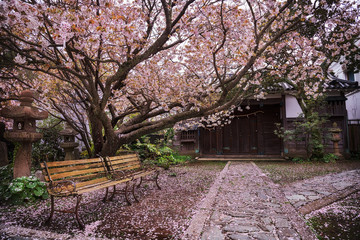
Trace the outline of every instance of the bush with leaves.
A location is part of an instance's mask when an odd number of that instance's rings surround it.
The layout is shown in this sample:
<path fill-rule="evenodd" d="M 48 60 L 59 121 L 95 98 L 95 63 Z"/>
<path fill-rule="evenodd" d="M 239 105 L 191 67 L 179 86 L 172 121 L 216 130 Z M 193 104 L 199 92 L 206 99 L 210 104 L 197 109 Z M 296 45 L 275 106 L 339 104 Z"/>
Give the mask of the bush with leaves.
<path fill-rule="evenodd" d="M 144 164 L 151 165 L 157 165 L 166 169 L 167 169 L 172 165 L 181 163 L 189 160 L 192 158 L 189 156 L 183 156 L 179 155 L 172 149 L 168 145 L 174 135 L 173 129 L 168 129 L 164 134 L 164 138 L 159 140 L 151 144 L 149 136 L 144 136 L 137 140 L 133 143 L 124 146 L 124 149 L 137 152 Z"/>
<path fill-rule="evenodd" d="M 11 181 L 12 181 L 13 173 L 13 163 L 7 165 L 6 166 L 0 167 L 0 180 L 1 178 L 0 185 L 0 199 L 3 203 L 5 201 L 5 197 L 8 191 L 8 187 Z"/>
<path fill-rule="evenodd" d="M 21 204 L 34 202 L 34 201 L 48 198 L 48 193 L 46 189 L 46 183 L 42 182 L 37 178 L 32 176 L 28 177 L 24 176 L 12 180 L 8 186 L 4 191 L 2 196 L 5 200 L 17 205 Z"/>
<path fill-rule="evenodd" d="M 36 166 L 41 162 L 45 160 L 54 161 L 59 160 L 63 160 L 65 155 L 63 150 L 60 146 L 61 141 L 62 141 L 61 137 L 59 133 L 62 129 L 62 125 L 58 124 L 58 120 L 54 118 L 50 118 L 45 120 L 44 120 L 40 128 L 39 132 L 43 133 L 43 138 L 39 141 L 33 144 L 32 152 L 32 156 L 33 162 Z"/>
<path fill-rule="evenodd" d="M 339 158 L 339 157 L 332 153 L 328 153 L 330 154 L 326 154 L 323 158 L 323 161 L 326 163 L 335 163 Z"/>
<path fill-rule="evenodd" d="M 287 141 L 293 141 L 302 142 L 305 144 L 306 156 L 307 159 L 313 161 L 324 161 L 325 153 L 325 148 L 324 143 L 328 138 L 328 128 L 325 127 L 326 122 L 328 121 L 326 116 L 322 116 L 317 112 L 315 111 L 310 113 L 305 116 L 302 113 L 299 117 L 299 120 L 294 122 L 294 129 L 290 130 L 286 130 L 278 124 L 276 124 L 277 129 L 275 130 L 275 134 L 280 137 Z"/>

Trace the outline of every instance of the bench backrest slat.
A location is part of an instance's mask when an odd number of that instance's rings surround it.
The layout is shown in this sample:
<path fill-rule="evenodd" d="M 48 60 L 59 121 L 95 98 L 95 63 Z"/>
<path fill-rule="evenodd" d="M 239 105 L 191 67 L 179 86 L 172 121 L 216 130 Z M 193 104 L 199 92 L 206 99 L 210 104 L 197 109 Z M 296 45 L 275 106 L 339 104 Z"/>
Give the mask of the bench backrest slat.
<path fill-rule="evenodd" d="M 118 159 L 120 160 L 121 159 L 126 159 L 133 158 L 138 159 L 138 158 L 137 154 L 129 154 L 125 155 L 119 156 L 107 157 L 111 160 Z"/>
<path fill-rule="evenodd" d="M 94 158 L 92 159 L 88 159 L 72 160 L 62 161 L 46 162 L 47 170 L 49 171 L 46 171 L 45 163 L 41 163 L 41 167 L 43 168 L 43 172 L 45 177 L 45 180 L 49 181 L 49 178 L 54 181 L 58 181 L 68 179 L 76 180 L 76 182 L 87 181 L 87 180 L 106 176 L 106 172 L 100 158 Z M 48 174 L 50 174 L 50 178 L 49 177 Z"/>
<path fill-rule="evenodd" d="M 115 171 L 118 170 L 122 171 L 127 170 L 137 169 L 141 167 L 141 165 L 139 164 L 135 165 L 129 166 L 114 166 L 113 168 Z"/>
<path fill-rule="evenodd" d="M 52 173 L 57 173 L 68 172 L 72 171 L 85 169 L 98 168 L 103 167 L 102 163 L 94 163 L 90 164 L 84 164 L 78 165 L 66 166 L 53 168 L 49 168 L 49 173 L 54 174 Z"/>
<path fill-rule="evenodd" d="M 119 171 L 132 170 L 141 168 L 141 163 L 139 158 L 137 154 L 128 154 L 130 155 L 120 156 L 116 156 L 107 158 L 107 161 L 110 160 L 110 165 L 111 165 L 113 170 L 115 171 Z"/>
<path fill-rule="evenodd" d="M 56 174 L 52 174 L 51 177 L 54 181 L 55 180 L 66 178 L 74 178 L 74 177 L 86 174 L 93 173 L 100 173 L 104 172 L 104 168 L 102 167 L 100 168 L 96 168 L 81 170 L 67 172 Z"/>
<path fill-rule="evenodd" d="M 81 187 L 90 185 L 95 184 L 106 181 L 109 179 L 106 177 L 101 177 L 103 178 L 99 178 L 90 180 L 77 183 L 76 185 L 79 189 Z"/>
<path fill-rule="evenodd" d="M 139 162 L 139 159 L 135 158 L 127 159 L 119 159 L 113 158 L 115 159 L 109 159 L 111 160 L 111 164 L 113 165 L 120 164 L 124 164 L 128 163 L 130 164 L 134 162 Z"/>
<path fill-rule="evenodd" d="M 93 158 L 91 159 L 85 159 L 71 160 L 61 161 L 47 162 L 47 166 L 50 167 L 54 167 L 59 166 L 57 167 L 64 166 L 80 164 L 93 163 L 100 162 L 99 158 Z M 44 168 L 44 163 L 41 163 L 41 167 Z"/>

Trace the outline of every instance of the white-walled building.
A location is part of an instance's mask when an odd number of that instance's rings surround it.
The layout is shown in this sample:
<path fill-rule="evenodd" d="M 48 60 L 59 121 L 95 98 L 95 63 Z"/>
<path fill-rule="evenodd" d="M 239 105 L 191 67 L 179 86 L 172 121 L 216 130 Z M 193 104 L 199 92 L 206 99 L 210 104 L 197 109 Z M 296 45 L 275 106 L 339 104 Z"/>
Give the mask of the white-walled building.
<path fill-rule="evenodd" d="M 346 94 L 347 101 L 346 102 L 346 107 L 348 114 L 348 119 L 351 120 L 359 120 L 360 118 L 360 91 L 358 88 L 357 90 Z M 356 73 L 352 71 L 347 71 L 345 67 L 344 67 L 339 64 L 336 63 L 331 66 L 331 70 L 337 78 L 347 80 L 353 82 L 357 82 L 360 86 L 360 72 Z"/>

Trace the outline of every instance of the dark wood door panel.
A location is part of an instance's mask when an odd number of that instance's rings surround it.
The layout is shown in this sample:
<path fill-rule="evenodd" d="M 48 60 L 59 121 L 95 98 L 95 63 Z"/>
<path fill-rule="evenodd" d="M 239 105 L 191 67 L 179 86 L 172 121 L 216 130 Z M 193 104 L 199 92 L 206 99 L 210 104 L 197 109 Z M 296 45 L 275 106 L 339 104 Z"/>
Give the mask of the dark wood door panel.
<path fill-rule="evenodd" d="M 231 124 L 212 130 L 202 129 L 200 139 L 202 143 L 202 154 L 221 154 L 256 155 L 258 154 L 263 155 L 280 154 L 281 148 L 281 141 L 274 133 L 275 127 L 275 123 L 280 122 L 280 105 L 267 105 L 263 107 L 257 106 L 251 106 L 251 110 L 245 110 L 242 112 L 235 112 L 236 117 L 232 120 Z"/>

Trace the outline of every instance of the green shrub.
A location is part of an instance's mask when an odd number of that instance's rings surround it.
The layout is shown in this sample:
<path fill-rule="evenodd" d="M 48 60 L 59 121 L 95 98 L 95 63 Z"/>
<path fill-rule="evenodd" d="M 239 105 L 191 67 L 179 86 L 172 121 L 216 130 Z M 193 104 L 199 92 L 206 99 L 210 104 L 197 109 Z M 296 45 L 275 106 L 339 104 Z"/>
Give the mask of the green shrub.
<path fill-rule="evenodd" d="M 323 161 L 326 163 L 335 163 L 336 161 L 337 159 L 338 161 L 338 156 L 334 155 L 336 154 L 328 153 L 330 154 L 326 154 L 323 158 Z"/>
<path fill-rule="evenodd" d="M 53 117 L 49 117 L 48 119 L 44 120 L 40 126 L 39 132 L 43 134 L 43 136 L 41 140 L 34 143 L 32 149 L 32 162 L 34 166 L 39 166 L 41 162 L 45 160 L 52 161 L 63 160 L 65 156 L 63 149 L 59 146 L 62 141 L 62 137 L 60 135 L 60 131 L 63 129 L 60 123 L 59 125 L 59 120 Z"/>
<path fill-rule="evenodd" d="M 300 157 L 296 157 L 292 158 L 292 161 L 297 163 L 301 163 L 305 161 L 304 158 Z"/>
<path fill-rule="evenodd" d="M 151 143 L 148 136 L 144 136 L 134 142 L 134 143 L 123 146 L 123 149 L 137 152 L 144 164 L 149 165 L 156 165 L 168 169 L 172 165 L 182 163 L 191 160 L 191 156 L 183 156 L 179 155 L 171 148 L 167 144 L 169 143 L 170 137 L 168 136 L 173 136 L 173 131 L 168 130 L 165 135 L 164 139 L 160 140 L 155 143 Z"/>
<path fill-rule="evenodd" d="M 5 190 L 3 194 L 4 200 L 12 203 L 17 205 L 37 201 L 35 200 L 48 199 L 48 194 L 46 188 L 46 183 L 42 182 L 37 178 L 32 176 L 28 177 L 23 176 L 12 180 L 8 186 Z"/>
<path fill-rule="evenodd" d="M 328 116 L 320 115 L 317 111 L 315 106 L 313 105 L 314 111 L 308 111 L 307 114 L 300 114 L 297 120 L 293 122 L 293 129 L 287 130 L 279 123 L 275 123 L 276 129 L 274 132 L 277 136 L 285 140 L 285 141 L 302 142 L 304 143 L 306 152 L 306 160 L 317 161 L 321 161 L 325 155 L 325 147 L 323 143 L 329 139 L 329 129 L 326 125 L 328 121 Z M 320 104 L 319 106 L 325 105 L 324 103 Z M 318 107 L 319 109 L 322 107 Z"/>
<path fill-rule="evenodd" d="M 0 185 L 0 200 L 4 202 L 6 193 L 8 191 L 8 187 L 12 179 L 13 173 L 13 163 L 2 167 L 0 167 L 0 180 L 1 178 Z"/>

